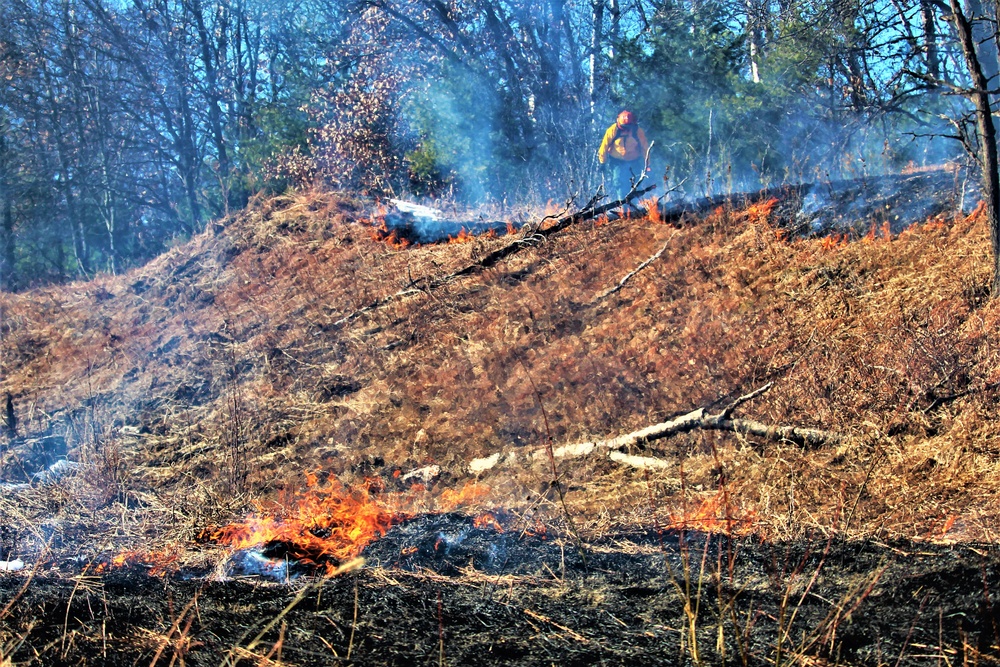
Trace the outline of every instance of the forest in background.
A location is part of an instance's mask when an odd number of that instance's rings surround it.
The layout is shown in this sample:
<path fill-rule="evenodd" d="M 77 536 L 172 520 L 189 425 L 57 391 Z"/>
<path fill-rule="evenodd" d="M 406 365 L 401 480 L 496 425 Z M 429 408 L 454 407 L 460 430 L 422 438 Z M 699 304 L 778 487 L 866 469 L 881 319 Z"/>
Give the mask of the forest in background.
<path fill-rule="evenodd" d="M 242 207 L 256 194 L 319 182 L 368 196 L 405 196 L 503 208 L 593 193 L 601 179 L 594 152 L 601 134 L 621 107 L 631 108 L 656 144 L 651 157 L 656 178 L 689 195 L 872 175 L 938 163 L 977 150 L 971 65 L 959 39 L 958 17 L 970 24 L 978 45 L 975 63 L 989 82 L 999 70 L 995 5 L 973 0 L 962 6 L 931 0 L 453 0 L 4 0 L 0 13 L 0 287 L 10 290 L 123 270 L 144 262 L 205 226 L 207 221 Z"/>

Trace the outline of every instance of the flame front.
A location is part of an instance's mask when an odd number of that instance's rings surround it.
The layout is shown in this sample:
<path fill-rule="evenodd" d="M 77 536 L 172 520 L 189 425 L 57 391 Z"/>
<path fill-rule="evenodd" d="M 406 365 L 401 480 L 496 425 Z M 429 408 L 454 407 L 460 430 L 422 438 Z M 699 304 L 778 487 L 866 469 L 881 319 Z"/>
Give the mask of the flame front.
<path fill-rule="evenodd" d="M 377 206 L 369 222 L 371 226 L 369 230 L 370 238 L 374 241 L 384 243 L 391 248 L 398 250 L 406 249 L 412 244 L 408 239 L 400 238 L 397 230 L 389 228 L 387 221 L 389 210 L 385 205 L 380 203 Z"/>
<path fill-rule="evenodd" d="M 769 199 L 755 203 L 747 207 L 743 213 L 744 217 L 752 222 L 760 223 L 764 223 L 768 222 L 776 207 L 779 202 L 778 198 L 772 197 Z"/>
<path fill-rule="evenodd" d="M 459 489 L 446 489 L 436 498 L 427 497 L 429 492 L 423 484 L 413 484 L 407 492 L 384 492 L 380 479 L 369 479 L 358 486 L 348 488 L 333 479 L 321 486 L 315 475 L 307 474 L 305 491 L 299 495 L 288 494 L 278 502 L 258 503 L 255 512 L 245 519 L 222 527 L 203 529 L 197 539 L 227 545 L 234 551 L 254 551 L 264 559 L 286 563 L 293 560 L 329 577 L 337 574 L 342 563 L 355 559 L 368 544 L 381 537 L 392 527 L 421 513 L 448 512 L 479 503 L 489 494 L 490 488 L 471 481 Z M 180 569 L 180 553 L 178 549 L 152 552 L 125 551 L 97 564 L 94 569 L 95 574 L 136 565 L 144 567 L 151 575 L 164 576 Z M 488 512 L 475 520 L 476 527 L 504 532 L 497 514 Z"/>
<path fill-rule="evenodd" d="M 343 561 L 357 556 L 369 543 L 385 534 L 389 528 L 407 518 L 405 514 L 394 511 L 379 501 L 372 491 L 372 482 L 350 489 L 334 481 L 321 488 L 311 476 L 308 489 L 293 506 L 284 511 L 266 514 L 261 508 L 247 519 L 207 533 L 204 537 L 237 549 L 244 549 L 277 543 L 284 545 L 289 556 L 303 563 L 335 567 L 329 561 Z"/>

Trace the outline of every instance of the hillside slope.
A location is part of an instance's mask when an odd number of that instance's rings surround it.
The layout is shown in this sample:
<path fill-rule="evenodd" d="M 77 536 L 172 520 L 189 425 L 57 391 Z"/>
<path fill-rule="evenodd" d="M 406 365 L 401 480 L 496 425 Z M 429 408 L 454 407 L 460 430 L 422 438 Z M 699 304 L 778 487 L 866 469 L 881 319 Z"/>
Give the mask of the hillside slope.
<path fill-rule="evenodd" d="M 487 271 L 400 299 L 341 324 L 342 318 L 387 295 L 457 269 L 508 238 L 398 250 L 371 239 L 361 205 L 329 193 L 308 192 L 262 201 L 129 274 L 0 297 L 0 396 L 10 393 L 17 420 L 17 437 L 4 436 L 3 482 L 22 483 L 63 452 L 83 465 L 58 494 L 35 485 L 1 509 L 49 535 L 104 534 L 81 550 L 191 538 L 205 525 L 239 516 L 251 500 L 302 486 L 308 474 L 330 474 L 349 484 L 374 475 L 401 488 L 409 472 L 434 464 L 442 470 L 422 476 L 431 493 L 463 487 L 475 457 L 618 435 L 702 406 L 718 407 L 770 381 L 773 389 L 739 409 L 740 414 L 768 423 L 816 427 L 849 436 L 838 448 L 806 448 L 699 430 L 657 443 L 642 454 L 666 458 L 668 467 L 648 473 L 595 456 L 558 462 L 568 510 L 555 505 L 549 465 L 498 467 L 480 475 L 486 502 L 518 512 L 531 508 L 556 519 L 568 511 L 585 531 L 651 522 L 725 490 L 728 503 L 765 535 L 787 536 L 834 525 L 852 534 L 931 539 L 987 539 L 996 531 L 998 472 L 997 384 L 1000 379 L 999 306 L 986 300 L 990 262 L 987 230 L 977 216 L 932 220 L 890 239 L 789 241 L 769 223 L 767 205 L 667 225 L 650 218 L 581 223 Z M 614 294 L 602 295 L 663 246 L 665 252 Z M 110 535 L 124 509 L 139 530 Z"/>

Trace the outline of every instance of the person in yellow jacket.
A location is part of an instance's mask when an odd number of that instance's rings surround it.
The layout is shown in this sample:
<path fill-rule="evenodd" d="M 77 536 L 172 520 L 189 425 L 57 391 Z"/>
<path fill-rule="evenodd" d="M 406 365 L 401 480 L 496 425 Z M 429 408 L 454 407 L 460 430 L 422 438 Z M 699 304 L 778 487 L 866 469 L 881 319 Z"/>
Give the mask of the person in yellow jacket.
<path fill-rule="evenodd" d="M 610 166 L 612 173 L 610 193 L 615 199 L 624 198 L 647 169 L 645 161 L 649 146 L 646 136 L 642 128 L 638 126 L 635 116 L 631 111 L 623 110 L 618 115 L 615 123 L 606 130 L 598 151 L 599 164 Z"/>

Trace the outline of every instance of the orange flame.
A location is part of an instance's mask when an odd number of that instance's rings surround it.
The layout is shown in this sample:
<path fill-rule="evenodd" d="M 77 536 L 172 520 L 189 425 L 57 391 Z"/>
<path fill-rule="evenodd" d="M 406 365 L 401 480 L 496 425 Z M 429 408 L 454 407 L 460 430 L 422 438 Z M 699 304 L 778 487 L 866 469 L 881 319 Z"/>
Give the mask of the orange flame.
<path fill-rule="evenodd" d="M 848 241 L 848 238 L 846 234 L 832 234 L 822 238 L 822 249 L 825 251 L 833 250 L 846 245 Z"/>
<path fill-rule="evenodd" d="M 692 511 L 685 510 L 679 515 L 670 514 L 667 529 L 682 530 L 694 530 L 711 533 L 718 533 L 730 535 L 746 535 L 753 532 L 753 525 L 756 521 L 756 512 L 749 512 L 739 515 L 733 513 L 733 508 L 726 506 L 726 494 L 720 490 L 715 496 L 706 499 L 696 508 Z"/>
<path fill-rule="evenodd" d="M 407 239 L 399 237 L 397 230 L 390 230 L 383 221 L 380 225 L 372 227 L 369 232 L 370 240 L 383 243 L 394 249 L 400 250 L 408 248 L 412 243 Z"/>
<path fill-rule="evenodd" d="M 877 238 L 881 238 L 887 242 L 892 242 L 891 224 L 886 220 L 879 226 L 874 223 L 872 223 L 868 232 L 862 240 L 866 243 L 874 242 Z"/>
<path fill-rule="evenodd" d="M 463 227 L 460 230 L 458 234 L 454 236 L 448 235 L 448 244 L 456 244 L 469 243 L 475 240 L 475 235 L 471 234 Z"/>
<path fill-rule="evenodd" d="M 408 239 L 400 238 L 397 231 L 389 229 L 386 222 L 386 217 L 388 213 L 388 209 L 383 203 L 378 203 L 372 216 L 369 222 L 371 226 L 369 233 L 370 238 L 374 241 L 384 243 L 391 248 L 399 250 L 405 249 L 412 244 Z"/>
<path fill-rule="evenodd" d="M 201 531 L 197 539 L 224 544 L 236 550 L 281 544 L 288 558 L 318 569 L 328 575 L 334 574 L 339 563 L 355 557 L 371 542 L 381 537 L 393 526 L 413 516 L 416 512 L 397 509 L 401 507 L 427 509 L 426 499 L 417 498 L 428 492 L 425 485 L 416 483 L 403 493 L 381 493 L 381 480 L 371 478 L 358 487 L 348 488 L 333 479 L 321 487 L 315 475 L 306 474 L 306 492 L 297 497 L 291 497 L 280 503 L 258 504 L 256 512 L 243 521 Z M 154 576 L 165 576 L 179 570 L 180 551 L 163 550 L 150 552 L 124 551 L 93 567 L 97 575 L 114 569 L 142 565 Z M 480 502 L 490 491 L 489 487 L 471 482 L 459 489 L 446 489 L 432 506 L 436 512 L 449 512 Z M 503 532 L 500 515 L 487 512 L 476 517 L 473 521 L 475 527 Z M 536 532 L 525 532 L 544 536 L 545 526 L 537 522 Z"/>
<path fill-rule="evenodd" d="M 979 219 L 983 214 L 986 208 L 986 204 L 985 201 L 980 200 L 974 209 L 966 218 L 967 221 L 971 221 Z"/>
<path fill-rule="evenodd" d="M 473 504 L 483 499 L 489 492 L 490 488 L 473 482 L 470 482 L 457 491 L 449 489 L 444 490 L 440 496 L 439 505 L 443 511 L 453 511 L 460 507 Z"/>
<path fill-rule="evenodd" d="M 659 205 L 659 201 L 657 197 L 651 197 L 640 201 L 640 205 L 646 212 L 646 217 L 652 222 L 658 224 L 663 222 Z"/>
<path fill-rule="evenodd" d="M 165 550 L 148 552 L 130 551 L 120 552 L 106 562 L 98 563 L 94 568 L 95 573 L 100 574 L 112 569 L 117 569 L 137 565 L 146 566 L 151 576 L 162 577 L 177 571 L 179 564 L 179 555 L 175 552 Z"/>
<path fill-rule="evenodd" d="M 866 243 L 871 243 L 876 239 L 877 235 L 877 227 L 873 222 L 865 236 L 862 240 Z"/>
<path fill-rule="evenodd" d="M 504 529 L 494 514 L 490 512 L 485 512 L 473 518 L 473 527 L 484 530 L 492 529 L 498 533 L 503 533 Z"/>
<path fill-rule="evenodd" d="M 205 531 L 201 537 L 231 546 L 235 550 L 261 546 L 271 543 L 281 543 L 287 547 L 289 556 L 301 562 L 325 567 L 329 572 L 336 568 L 336 563 L 357 556 L 366 545 L 385 534 L 389 528 L 408 517 L 402 513 L 391 510 L 373 495 L 373 481 L 349 490 L 335 481 L 324 487 L 317 486 L 314 477 L 309 476 L 309 488 L 293 506 L 270 515 L 262 512 L 252 515 L 242 522 L 237 522 L 213 531 Z"/>
<path fill-rule="evenodd" d="M 749 222 L 767 223 L 774 209 L 779 202 L 777 198 L 773 197 L 765 201 L 758 202 L 747 207 L 743 212 L 743 214 Z"/>

